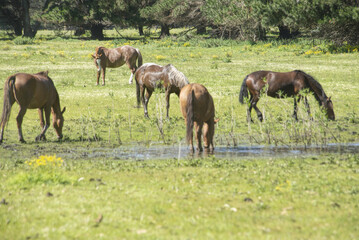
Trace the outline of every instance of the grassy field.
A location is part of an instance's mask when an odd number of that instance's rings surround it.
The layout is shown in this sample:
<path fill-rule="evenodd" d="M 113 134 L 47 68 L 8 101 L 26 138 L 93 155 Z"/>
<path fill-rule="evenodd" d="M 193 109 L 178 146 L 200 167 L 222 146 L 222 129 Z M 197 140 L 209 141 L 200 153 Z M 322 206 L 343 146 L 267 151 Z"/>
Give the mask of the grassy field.
<path fill-rule="evenodd" d="M 48 31 L 40 31 L 34 40 L 6 39 L 0 40 L 0 80 L 18 72 L 34 73 L 47 70 L 54 81 L 60 96 L 62 107 L 66 106 L 63 142 L 57 142 L 52 126 L 47 132 L 47 142 L 34 142 L 40 130 L 37 110 L 28 110 L 24 118 L 23 131 L 27 144 L 19 144 L 15 118 L 19 108 L 14 104 L 10 120 L 5 130 L 5 139 L 0 150 L 0 239 L 117 239 L 169 239 L 358 239 L 358 215 L 359 158 L 358 151 L 353 154 L 329 154 L 280 158 L 275 156 L 262 158 L 217 159 L 215 154 L 207 158 L 192 158 L 176 159 L 177 155 L 165 160 L 136 161 L 119 159 L 114 154 L 109 157 L 91 157 L 98 149 L 141 148 L 169 145 L 185 146 L 185 124 L 180 112 L 177 95 L 171 96 L 170 119 L 165 118 L 164 92 L 156 91 L 149 103 L 150 120 L 143 118 L 143 108 L 136 108 L 135 85 L 128 85 L 130 71 L 126 66 L 107 70 L 106 86 L 96 86 L 96 70 L 91 56 L 96 46 L 115 47 L 126 44 L 139 48 L 145 62 L 153 62 L 163 65 L 171 63 L 188 77 L 189 81 L 204 84 L 213 97 L 219 122 L 216 127 L 214 147 L 256 146 L 263 145 L 287 147 L 353 143 L 359 143 L 359 67 L 358 48 L 351 46 L 336 49 L 327 42 L 303 40 L 288 42 L 262 42 L 257 44 L 234 41 L 181 36 L 159 40 L 151 38 L 139 38 L 133 29 L 120 32 L 125 38 L 119 37 L 115 31 L 106 31 L 107 41 L 96 41 L 66 36 L 57 37 Z M 289 71 L 302 69 L 316 78 L 333 101 L 337 121 L 326 121 L 313 96 L 309 97 L 314 120 L 310 121 L 303 104 L 299 105 L 298 123 L 292 119 L 293 100 L 263 97 L 258 104 L 266 119 L 259 123 L 253 110 L 254 123 L 246 123 L 246 105 L 240 105 L 237 97 L 245 75 L 258 70 Z M 3 92 L 0 84 L 0 106 L 2 106 Z"/>

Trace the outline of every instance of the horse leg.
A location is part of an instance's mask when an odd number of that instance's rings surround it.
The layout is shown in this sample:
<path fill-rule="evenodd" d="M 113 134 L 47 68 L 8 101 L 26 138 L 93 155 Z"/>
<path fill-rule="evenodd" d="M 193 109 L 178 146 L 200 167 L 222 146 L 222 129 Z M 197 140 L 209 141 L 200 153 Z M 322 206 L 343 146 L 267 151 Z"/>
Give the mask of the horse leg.
<path fill-rule="evenodd" d="M 167 88 L 165 93 L 166 105 L 166 115 L 167 119 L 169 119 L 169 115 L 170 99 L 170 88 Z"/>
<path fill-rule="evenodd" d="M 137 108 L 141 107 L 140 106 L 140 102 L 141 102 L 140 98 L 140 94 L 141 90 L 140 92 L 140 86 L 136 80 L 136 90 L 137 104 Z"/>
<path fill-rule="evenodd" d="M 252 101 L 251 102 L 252 107 L 254 108 L 257 114 L 258 118 L 262 123 L 263 120 L 263 116 L 260 110 L 258 109 L 257 104 L 259 100 L 259 98 L 258 97 L 254 97 Z"/>
<path fill-rule="evenodd" d="M 204 147 L 206 152 L 209 151 L 213 151 L 214 149 L 213 144 L 214 126 L 214 120 L 212 119 L 205 123 L 204 122 L 203 129 L 203 133 Z"/>
<path fill-rule="evenodd" d="M 253 120 L 251 118 L 252 104 L 253 97 L 251 94 L 250 98 L 249 102 L 250 102 L 249 106 L 247 110 L 247 122 L 253 122 Z"/>
<path fill-rule="evenodd" d="M 294 108 L 293 117 L 297 122 L 298 120 L 297 114 L 298 110 L 298 108 L 297 104 L 298 106 L 296 96 L 294 96 L 293 100 L 294 98 Z M 298 99 L 298 103 L 300 100 L 300 96 Z"/>
<path fill-rule="evenodd" d="M 102 84 L 104 87 L 105 83 L 105 76 L 106 68 L 103 68 L 102 73 L 102 78 L 103 82 Z"/>
<path fill-rule="evenodd" d="M 201 142 L 203 122 L 199 122 L 195 121 L 194 124 L 195 131 L 195 135 L 197 143 L 197 150 L 201 152 L 203 151 L 202 144 Z"/>
<path fill-rule="evenodd" d="M 40 123 L 42 127 L 42 130 L 40 134 L 35 138 L 35 141 L 44 140 L 46 140 L 45 134 L 49 126 L 50 122 L 50 117 L 51 107 L 46 107 L 43 109 L 39 109 Z M 43 114 L 43 110 L 45 110 L 45 119 L 46 123 L 44 123 Z"/>
<path fill-rule="evenodd" d="M 101 75 L 101 71 L 100 67 L 97 71 L 97 80 L 96 85 L 99 85 L 99 80 Z"/>
<path fill-rule="evenodd" d="M 41 129 L 44 129 L 45 125 L 43 114 L 43 108 L 40 109 L 40 107 L 38 110 L 40 122 Z M 36 141 L 41 140 L 37 138 L 39 137 L 38 135 L 35 139 Z M 44 140 L 46 140 L 45 137 L 44 135 Z"/>
<path fill-rule="evenodd" d="M 27 107 L 20 106 L 20 109 L 18 114 L 16 118 L 17 124 L 18 129 L 19 141 L 23 143 L 27 143 L 26 142 L 23 137 L 22 128 L 21 126 L 23 121 L 23 118 L 27 110 Z"/>
<path fill-rule="evenodd" d="M 148 89 L 147 88 L 146 97 L 144 102 L 145 106 L 144 104 L 145 113 L 145 117 L 149 118 L 148 112 L 147 108 L 149 100 L 152 94 L 152 91 Z"/>
<path fill-rule="evenodd" d="M 312 118 L 309 104 L 307 97 L 304 97 L 304 101 L 307 111 L 308 115 L 311 120 L 313 120 L 313 118 Z"/>
<path fill-rule="evenodd" d="M 136 64 L 135 62 L 131 64 L 131 62 L 127 61 L 129 62 L 126 62 L 127 65 L 131 71 L 130 79 L 129 80 L 129 84 L 132 84 L 133 80 L 133 77 L 136 71 Z"/>

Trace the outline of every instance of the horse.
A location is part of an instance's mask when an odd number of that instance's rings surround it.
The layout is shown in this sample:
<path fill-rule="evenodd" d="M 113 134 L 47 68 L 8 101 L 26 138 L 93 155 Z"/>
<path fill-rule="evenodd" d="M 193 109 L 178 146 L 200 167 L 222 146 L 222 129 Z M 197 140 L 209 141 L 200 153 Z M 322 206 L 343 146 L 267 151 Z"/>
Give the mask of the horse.
<path fill-rule="evenodd" d="M 186 123 L 186 137 L 187 141 L 190 145 L 192 152 L 194 152 L 193 141 L 193 128 L 195 128 L 195 135 L 197 143 L 197 148 L 200 152 L 203 151 L 201 140 L 202 130 L 203 132 L 204 147 L 206 151 L 214 151 L 213 143 L 214 129 L 214 124 L 219 121 L 214 119 L 215 115 L 215 109 L 213 99 L 209 92 L 203 85 L 195 83 L 187 85 L 183 87 L 179 95 L 181 111 Z"/>
<path fill-rule="evenodd" d="M 261 90 L 267 85 L 266 95 L 276 98 L 293 97 L 294 99 L 294 111 L 293 116 L 295 120 L 298 120 L 297 115 L 297 96 L 298 98 L 298 103 L 303 97 L 308 114 L 310 116 L 310 110 L 308 101 L 306 96 L 302 96 L 300 91 L 306 89 L 313 93 L 315 98 L 319 104 L 326 112 L 326 117 L 330 120 L 335 120 L 335 115 L 333 109 L 333 104 L 330 97 L 327 97 L 320 83 L 308 74 L 300 70 L 296 70 L 289 72 L 256 71 L 250 74 L 245 77 L 242 84 L 239 96 L 239 102 L 243 104 L 244 102 L 244 98 L 248 98 L 248 90 L 250 94 L 249 104 L 250 102 L 249 108 L 247 111 L 247 120 L 252 122 L 251 115 L 251 110 L 254 108 L 260 121 L 263 121 L 263 115 L 257 107 L 257 102 L 259 101 Z"/>
<path fill-rule="evenodd" d="M 147 107 L 149 100 L 153 92 L 157 88 L 165 88 L 166 110 L 167 110 L 166 114 L 167 118 L 169 117 L 170 97 L 170 93 L 176 93 L 177 96 L 179 96 L 181 89 L 186 85 L 190 83 L 184 74 L 176 69 L 171 63 L 165 66 L 161 66 L 154 63 L 147 63 L 138 68 L 135 74 L 136 85 L 138 85 L 137 89 L 141 89 L 137 93 L 137 101 L 139 105 L 139 103 L 141 98 L 144 109 L 144 116 L 149 119 Z M 146 92 L 146 99 L 145 96 L 145 90 Z"/>
<path fill-rule="evenodd" d="M 134 72 L 135 74 L 137 68 L 141 66 L 143 61 L 142 56 L 139 49 L 126 45 L 121 47 L 113 49 L 108 49 L 104 47 L 97 47 L 94 54 L 91 55 L 94 59 L 95 66 L 97 67 L 97 81 L 96 85 L 99 85 L 99 80 L 102 70 L 102 75 L 103 85 L 105 85 L 105 76 L 106 68 L 115 68 L 120 67 L 126 63 L 131 71 L 131 75 L 129 80 L 129 84 L 132 84 L 133 80 Z M 136 66 L 136 59 L 138 63 L 138 66 Z"/>
<path fill-rule="evenodd" d="M 46 140 L 45 134 L 50 124 L 50 112 L 52 112 L 53 118 L 53 126 L 57 134 L 59 140 L 63 138 L 62 131 L 64 120 L 63 115 L 66 109 L 65 107 L 61 112 L 60 101 L 58 93 L 51 78 L 48 75 L 48 71 L 33 74 L 19 73 L 12 75 L 5 81 L 4 90 L 4 95 L 3 110 L 1 120 L 1 124 L 0 143 L 4 142 L 3 141 L 4 128 L 9 119 L 12 105 L 16 102 L 19 104 L 20 108 L 19 112 L 16 118 L 18 130 L 19 140 L 20 142 L 25 143 L 22 132 L 22 121 L 27 109 L 33 109 L 38 108 L 40 123 L 42 130 L 40 134 L 34 139 L 37 141 L 42 140 Z M 45 123 L 43 114 L 45 111 Z"/>

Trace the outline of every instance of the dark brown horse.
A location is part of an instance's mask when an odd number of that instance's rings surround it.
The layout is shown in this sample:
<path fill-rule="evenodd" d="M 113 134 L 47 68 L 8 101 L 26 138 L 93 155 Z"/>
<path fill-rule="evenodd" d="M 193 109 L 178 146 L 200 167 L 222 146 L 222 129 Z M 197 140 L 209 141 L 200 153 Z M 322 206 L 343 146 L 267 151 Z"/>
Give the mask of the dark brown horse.
<path fill-rule="evenodd" d="M 104 47 L 97 47 L 94 54 L 92 56 L 94 59 L 95 64 L 97 68 L 97 85 L 99 85 L 99 80 L 102 70 L 102 75 L 103 85 L 105 85 L 105 76 L 106 68 L 116 68 L 121 66 L 126 63 L 131 71 L 131 75 L 129 80 L 129 84 L 133 84 L 132 83 L 133 76 L 136 71 L 136 69 L 142 65 L 142 56 L 139 49 L 126 45 L 121 47 L 113 49 L 108 49 Z M 138 66 L 136 66 L 136 60 L 138 60 Z"/>
<path fill-rule="evenodd" d="M 214 125 L 218 120 L 214 120 L 215 113 L 215 109 L 212 97 L 204 86 L 200 84 L 192 83 L 194 84 L 189 84 L 183 87 L 180 93 L 180 105 L 182 114 L 185 119 L 187 129 L 186 134 L 187 141 L 190 145 L 192 151 L 194 151 L 193 144 L 193 128 L 195 128 L 195 135 L 197 143 L 197 148 L 200 152 L 203 150 L 201 141 L 202 129 L 203 133 L 204 145 L 205 149 L 213 151 L 214 147 L 213 148 Z"/>
<path fill-rule="evenodd" d="M 139 105 L 139 103 L 141 98 L 144 108 L 144 113 L 145 117 L 148 117 L 148 113 L 147 106 L 150 98 L 153 92 L 157 88 L 164 88 L 166 101 L 167 117 L 169 117 L 170 97 L 170 93 L 176 93 L 178 97 L 180 92 L 185 85 L 189 84 L 188 80 L 183 73 L 179 71 L 171 64 L 164 66 L 165 67 L 152 63 L 147 63 L 138 68 L 135 74 L 136 83 L 139 87 L 140 91 L 137 91 L 137 101 Z M 146 90 L 146 97 L 145 95 Z"/>
<path fill-rule="evenodd" d="M 267 84 L 268 88 L 265 93 L 269 96 L 276 98 L 293 97 L 294 99 L 294 110 L 293 117 L 297 120 L 297 95 L 298 97 L 298 103 L 303 97 L 309 116 L 310 114 L 310 110 L 307 98 L 306 96 L 302 96 L 300 91 L 306 89 L 313 93 L 315 98 L 319 104 L 326 112 L 328 119 L 335 120 L 335 117 L 333 109 L 333 104 L 329 96 L 327 97 L 321 85 L 310 75 L 300 70 L 296 70 L 291 72 L 284 72 L 260 71 L 254 72 L 246 76 L 243 81 L 239 96 L 240 103 L 244 104 L 244 98 L 248 98 L 248 90 L 250 94 L 249 104 L 250 103 L 247 113 L 247 117 L 248 121 L 251 121 L 251 110 L 254 108 L 260 121 L 264 120 L 262 114 L 256 105 L 259 100 L 261 91 Z"/>
<path fill-rule="evenodd" d="M 53 126 L 60 140 L 63 137 L 62 132 L 63 123 L 64 121 L 63 114 L 66 108 L 61 111 L 60 106 L 60 101 L 58 93 L 47 71 L 35 74 L 19 73 L 11 76 L 5 81 L 4 90 L 4 96 L 3 111 L 1 119 L 1 128 L 0 143 L 2 143 L 3 139 L 4 128 L 9 119 L 11 108 L 15 101 L 19 104 L 20 108 L 19 112 L 16 118 L 19 138 L 20 142 L 25 142 L 22 132 L 22 121 L 27 109 L 33 109 L 38 108 L 40 123 L 42 130 L 35 140 L 46 140 L 45 134 L 50 124 L 50 114 L 52 111 L 53 117 Z M 45 123 L 44 121 L 43 112 L 45 112 Z"/>

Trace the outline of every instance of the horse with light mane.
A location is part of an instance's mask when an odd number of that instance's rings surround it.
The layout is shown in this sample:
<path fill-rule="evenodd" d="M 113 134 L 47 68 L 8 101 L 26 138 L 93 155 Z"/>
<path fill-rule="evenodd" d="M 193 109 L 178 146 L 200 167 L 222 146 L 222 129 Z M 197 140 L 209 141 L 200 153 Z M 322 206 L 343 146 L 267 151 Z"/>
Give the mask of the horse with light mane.
<path fill-rule="evenodd" d="M 262 114 L 256 105 L 259 100 L 262 89 L 266 86 L 269 86 L 265 93 L 269 96 L 276 98 L 293 97 L 294 99 L 294 111 L 293 116 L 297 121 L 297 100 L 296 96 L 298 96 L 298 103 L 303 97 L 309 116 L 310 114 L 310 110 L 308 101 L 306 96 L 301 95 L 300 91 L 306 89 L 313 93 L 315 98 L 321 107 L 325 110 L 327 118 L 331 120 L 335 120 L 335 115 L 333 109 L 333 104 L 330 97 L 327 97 L 320 83 L 315 80 L 312 76 L 300 70 L 296 70 L 291 72 L 283 72 L 261 71 L 253 72 L 245 77 L 242 84 L 239 96 L 239 102 L 243 104 L 244 102 L 244 98 L 248 98 L 248 90 L 250 94 L 249 107 L 247 111 L 247 120 L 251 122 L 251 111 L 253 107 L 257 113 L 258 118 L 261 122 L 263 118 Z"/>
<path fill-rule="evenodd" d="M 189 84 L 183 87 L 179 95 L 181 111 L 186 123 L 186 135 L 187 141 L 190 145 L 192 152 L 194 151 L 193 142 L 193 128 L 195 128 L 195 135 L 197 143 L 197 148 L 199 151 L 203 151 L 201 140 L 202 130 L 203 132 L 204 147 L 206 151 L 213 151 L 214 149 L 213 144 L 214 130 L 214 124 L 219 121 L 214 119 L 215 115 L 215 109 L 212 97 L 204 86 L 200 84 L 192 83 L 194 84 Z"/>
<path fill-rule="evenodd" d="M 1 119 L 1 123 L 0 144 L 3 140 L 4 128 L 9 119 L 12 105 L 16 102 L 19 104 L 20 108 L 19 112 L 16 118 L 19 138 L 20 142 L 25 142 L 22 132 L 22 121 L 27 109 L 33 109 L 38 108 L 38 111 L 40 119 L 40 123 L 42 130 L 40 134 L 35 139 L 36 141 L 41 140 L 46 140 L 45 134 L 50 124 L 50 114 L 52 111 L 53 119 L 53 127 L 54 127 L 59 139 L 63 138 L 62 131 L 64 121 L 63 114 L 67 108 L 64 108 L 61 112 L 60 101 L 58 93 L 51 78 L 48 75 L 48 71 L 45 72 L 40 72 L 36 74 L 18 73 L 11 76 L 5 81 L 4 90 L 4 94 L 3 111 Z M 44 111 L 45 113 L 45 123 L 44 120 Z"/>
<path fill-rule="evenodd" d="M 134 72 L 135 74 L 137 68 L 141 66 L 143 61 L 142 56 L 139 49 L 126 45 L 121 47 L 113 49 L 108 49 L 104 47 L 97 47 L 94 54 L 91 55 L 94 59 L 94 62 L 97 68 L 97 85 L 99 85 L 99 80 L 102 70 L 102 75 L 103 85 L 105 85 L 105 78 L 106 68 L 115 68 L 120 67 L 126 63 L 131 71 L 131 75 L 129 80 L 129 84 L 132 84 L 133 78 Z M 138 63 L 138 66 L 136 66 L 136 59 Z"/>
<path fill-rule="evenodd" d="M 146 63 L 136 70 L 135 77 L 136 83 L 139 87 L 140 91 L 137 91 L 137 99 L 138 105 L 141 99 L 144 109 L 144 115 L 148 118 L 148 113 L 147 106 L 150 98 L 153 92 L 157 88 L 165 88 L 166 109 L 167 111 L 166 115 L 168 119 L 169 116 L 170 98 L 170 93 L 175 93 L 179 96 L 181 89 L 186 85 L 190 83 L 184 74 L 176 69 L 171 63 L 165 66 L 161 66 L 157 64 L 153 63 Z M 146 96 L 144 95 L 146 90 Z"/>

